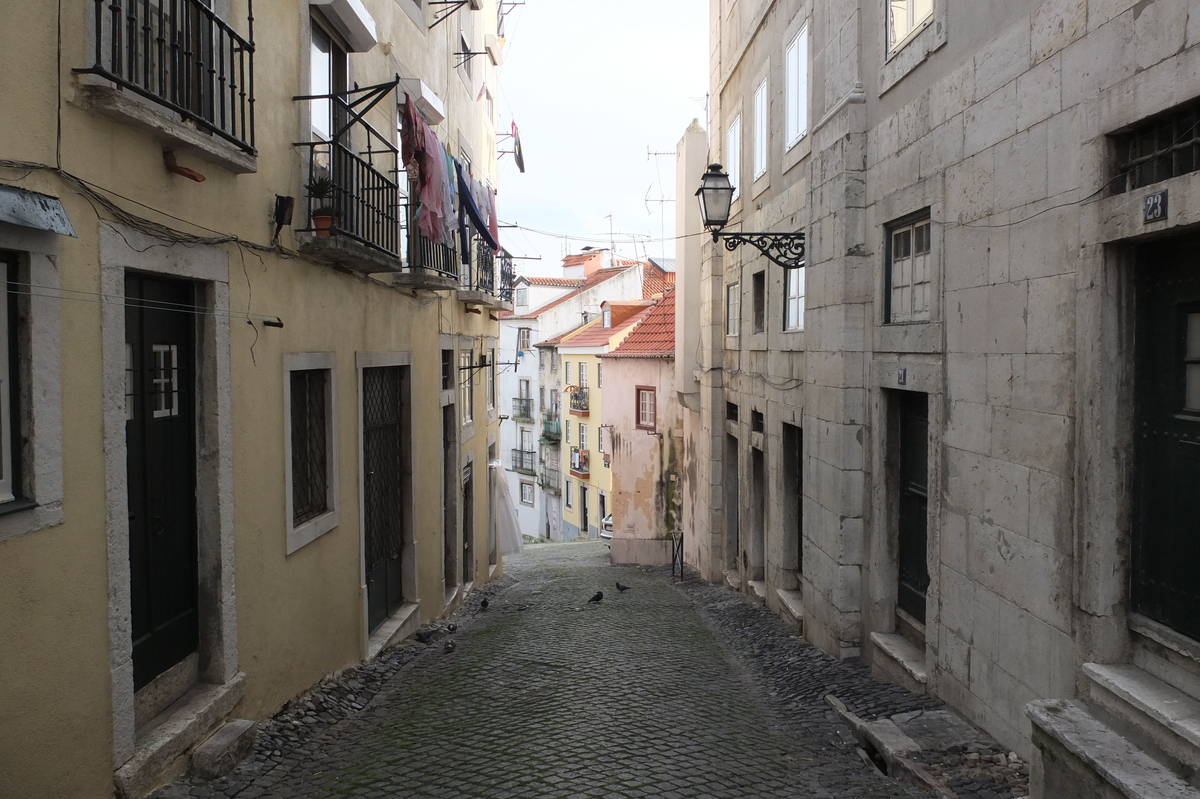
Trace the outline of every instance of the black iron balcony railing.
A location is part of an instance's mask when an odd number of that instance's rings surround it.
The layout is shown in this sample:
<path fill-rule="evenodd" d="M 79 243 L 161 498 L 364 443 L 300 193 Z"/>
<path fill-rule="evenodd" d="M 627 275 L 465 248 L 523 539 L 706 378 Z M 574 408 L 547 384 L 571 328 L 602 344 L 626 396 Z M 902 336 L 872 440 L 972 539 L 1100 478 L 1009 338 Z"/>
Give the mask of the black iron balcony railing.
<path fill-rule="evenodd" d="M 254 125 L 254 57 L 252 0 L 247 0 L 247 37 L 241 36 L 202 0 L 94 0 L 94 64 L 74 71 L 95 74 L 166 107 L 210 133 L 223 138 L 248 153 L 256 155 Z"/>
<path fill-rule="evenodd" d="M 535 474 L 535 452 L 516 449 L 512 449 L 512 470 L 518 472 L 530 474 Z"/>
<path fill-rule="evenodd" d="M 553 468 L 543 465 L 539 478 L 539 483 L 544 491 L 557 495 L 561 494 L 561 483 L 562 479 L 561 474 L 557 468 Z"/>
<path fill-rule="evenodd" d="M 570 469 L 573 474 L 580 476 L 587 476 L 590 472 L 590 451 L 576 448 L 571 448 L 571 458 Z"/>
<path fill-rule="evenodd" d="M 481 236 L 475 234 L 471 240 L 470 263 L 465 265 L 460 276 L 460 285 L 463 290 L 485 292 L 491 294 L 495 294 L 495 253 L 483 240 Z"/>
<path fill-rule="evenodd" d="M 314 114 L 331 112 L 332 135 L 326 140 L 319 139 L 295 144 L 309 149 L 308 186 L 324 177 L 332 182 L 331 196 L 308 198 L 310 220 L 317 210 L 332 210 L 334 218 L 328 235 L 343 236 L 390 256 L 400 257 L 399 190 L 395 177 L 398 165 L 398 150 L 391 140 L 367 122 L 364 115 L 391 95 L 398 81 L 388 83 L 327 95 L 298 96 L 293 99 L 313 102 Z M 298 230 L 312 232 L 315 226 Z"/>
<path fill-rule="evenodd" d="M 532 398 L 513 398 L 513 415 L 514 419 L 523 420 L 533 420 L 533 402 Z"/>
<path fill-rule="evenodd" d="M 515 277 L 515 270 L 512 255 L 502 248 L 498 253 L 499 269 L 499 283 L 497 295 L 502 302 L 512 302 Z"/>
<path fill-rule="evenodd" d="M 407 267 L 412 270 L 432 272 L 458 279 L 460 271 L 459 257 L 457 251 L 438 242 L 431 241 L 418 231 L 416 215 L 418 206 L 412 202 L 406 209 L 408 248 Z M 415 184 L 410 184 L 410 197 L 415 190 Z"/>
<path fill-rule="evenodd" d="M 560 419 L 556 416 L 551 416 L 543 415 L 541 438 L 545 441 L 557 441 L 561 440 L 562 432 Z"/>
<path fill-rule="evenodd" d="M 570 408 L 573 413 L 586 414 L 589 410 L 589 392 L 588 387 L 584 386 L 572 388 L 570 395 Z"/>

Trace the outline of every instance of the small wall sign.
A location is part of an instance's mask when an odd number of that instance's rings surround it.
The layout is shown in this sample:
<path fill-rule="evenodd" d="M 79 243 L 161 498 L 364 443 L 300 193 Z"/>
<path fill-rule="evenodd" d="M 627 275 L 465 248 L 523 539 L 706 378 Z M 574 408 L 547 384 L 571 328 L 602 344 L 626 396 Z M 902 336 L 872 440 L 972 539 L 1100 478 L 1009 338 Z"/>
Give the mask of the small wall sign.
<path fill-rule="evenodd" d="M 1158 222 L 1167 219 L 1168 213 L 1168 193 L 1166 189 L 1145 196 L 1143 200 L 1143 222 L 1146 223 Z"/>

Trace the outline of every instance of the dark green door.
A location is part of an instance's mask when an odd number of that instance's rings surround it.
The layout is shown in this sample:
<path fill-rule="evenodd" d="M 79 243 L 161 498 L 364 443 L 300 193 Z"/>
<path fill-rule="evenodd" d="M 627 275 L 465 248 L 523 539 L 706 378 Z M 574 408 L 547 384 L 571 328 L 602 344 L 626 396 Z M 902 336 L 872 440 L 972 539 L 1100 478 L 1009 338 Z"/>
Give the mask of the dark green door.
<path fill-rule="evenodd" d="M 1135 396 L 1135 479 L 1132 548 L 1132 609 L 1192 638 L 1200 639 L 1200 486 L 1200 236 L 1145 246 L 1139 252 L 1136 283 Z"/>
<path fill-rule="evenodd" d="M 898 424 L 898 577 L 898 607 L 923 624 L 926 618 L 926 594 L 930 580 L 927 551 L 928 443 L 928 396 L 922 393 L 910 392 L 896 392 Z"/>
<path fill-rule="evenodd" d="M 197 540 L 195 494 L 195 410 L 194 286 L 189 282 L 131 274 L 126 277 L 126 413 L 131 615 L 135 690 L 197 650 L 198 640 L 197 591 Z"/>
<path fill-rule="evenodd" d="M 403 394 L 404 366 L 389 366 L 363 369 L 363 434 L 365 573 L 367 588 L 369 629 L 373 631 L 396 611 L 404 601 L 402 585 L 402 552 L 404 543 L 403 470 L 402 449 L 404 445 Z"/>

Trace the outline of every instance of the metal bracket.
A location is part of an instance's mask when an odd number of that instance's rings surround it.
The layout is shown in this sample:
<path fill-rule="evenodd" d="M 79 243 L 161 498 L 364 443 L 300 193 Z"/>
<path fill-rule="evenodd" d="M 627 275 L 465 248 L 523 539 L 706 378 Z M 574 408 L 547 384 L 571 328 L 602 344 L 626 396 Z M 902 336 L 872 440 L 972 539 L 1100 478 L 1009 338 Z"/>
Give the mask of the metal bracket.
<path fill-rule="evenodd" d="M 805 267 L 806 238 L 804 233 L 728 233 L 716 231 L 712 233 L 715 242 L 722 239 L 726 251 L 732 251 L 742 244 L 749 244 L 757 249 L 771 261 L 788 270 Z"/>
<path fill-rule="evenodd" d="M 449 6 L 449 8 L 442 9 L 440 12 L 435 11 L 435 20 L 429 29 L 431 30 L 451 16 L 458 10 L 469 3 L 469 0 L 430 0 L 429 6 Z"/>

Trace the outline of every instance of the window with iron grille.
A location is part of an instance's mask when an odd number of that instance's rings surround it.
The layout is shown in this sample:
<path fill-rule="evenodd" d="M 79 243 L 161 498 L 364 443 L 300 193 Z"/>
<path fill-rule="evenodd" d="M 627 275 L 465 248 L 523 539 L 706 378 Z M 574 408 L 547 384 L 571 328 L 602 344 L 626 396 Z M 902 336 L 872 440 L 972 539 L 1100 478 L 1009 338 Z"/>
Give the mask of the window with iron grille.
<path fill-rule="evenodd" d="M 289 554 L 337 526 L 338 516 L 336 501 L 336 431 L 334 363 L 334 353 L 298 353 L 284 355 L 286 421 L 288 449 L 286 471 L 288 522 L 287 534 Z"/>
<path fill-rule="evenodd" d="M 1113 193 L 1122 193 L 1175 177 L 1200 170 L 1200 98 L 1174 110 L 1142 122 L 1131 130 L 1114 136 L 1117 156 L 1117 174 L 1110 183 Z"/>
<path fill-rule="evenodd" d="M 453 350 L 447 349 L 441 350 L 441 386 L 442 390 L 449 390 L 454 388 L 454 383 Z"/>
<path fill-rule="evenodd" d="M 888 231 L 887 262 L 887 323 L 921 322 L 930 320 L 931 250 L 931 226 L 927 211 L 923 217 L 891 226 Z"/>

